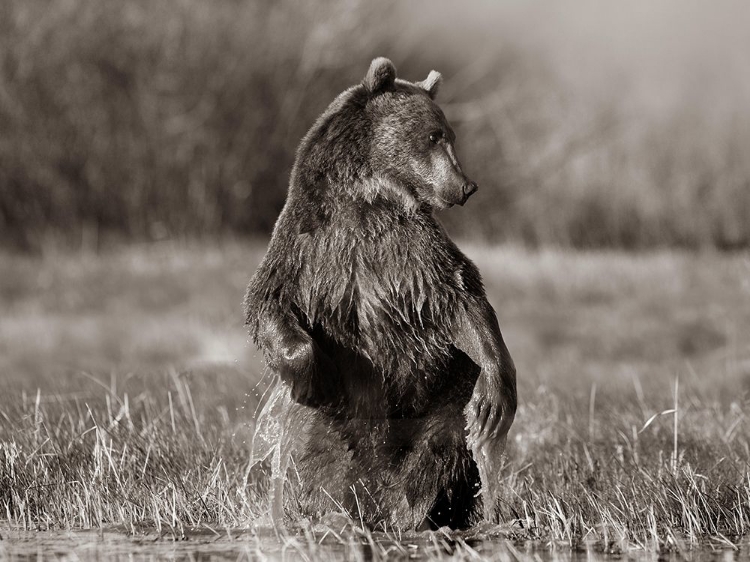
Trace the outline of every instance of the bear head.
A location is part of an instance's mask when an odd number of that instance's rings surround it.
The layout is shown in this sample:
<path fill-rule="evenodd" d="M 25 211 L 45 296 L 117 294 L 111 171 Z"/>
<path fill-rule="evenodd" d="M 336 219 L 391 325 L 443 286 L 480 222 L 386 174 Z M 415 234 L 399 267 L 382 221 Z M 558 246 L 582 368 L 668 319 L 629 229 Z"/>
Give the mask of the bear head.
<path fill-rule="evenodd" d="M 411 199 L 420 205 L 441 209 L 458 204 L 462 206 L 478 186 L 464 174 L 454 147 L 456 136 L 443 113 L 434 100 L 442 79 L 440 74 L 433 70 L 423 82 L 412 83 L 396 78 L 396 71 L 392 62 L 384 58 L 375 58 L 361 85 L 369 97 L 366 107 L 372 129 L 369 148 L 373 176 L 384 180 L 385 188 L 398 190 L 407 200 Z"/>
<path fill-rule="evenodd" d="M 409 209 L 443 209 L 457 204 L 462 206 L 478 186 L 464 174 L 454 148 L 455 134 L 442 111 L 434 100 L 441 82 L 441 74 L 432 70 L 424 81 L 413 83 L 397 78 L 394 64 L 386 58 L 375 58 L 362 82 L 340 94 L 319 118 L 304 138 L 298 150 L 289 193 L 301 232 L 312 230 L 324 222 L 331 210 L 347 197 L 372 203 L 380 198 L 391 200 Z"/>

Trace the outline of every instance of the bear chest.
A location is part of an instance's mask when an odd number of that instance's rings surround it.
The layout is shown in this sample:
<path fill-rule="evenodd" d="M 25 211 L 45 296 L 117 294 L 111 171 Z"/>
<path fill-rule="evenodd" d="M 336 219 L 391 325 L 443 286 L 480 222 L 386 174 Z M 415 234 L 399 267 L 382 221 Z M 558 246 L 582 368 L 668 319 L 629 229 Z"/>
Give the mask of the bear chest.
<path fill-rule="evenodd" d="M 442 366 L 450 354 L 450 325 L 460 298 L 461 284 L 460 265 L 432 239 L 419 233 L 383 232 L 379 238 L 342 237 L 319 244 L 312 251 L 302 278 L 312 280 L 303 290 L 303 308 L 311 325 L 320 326 L 327 336 L 338 343 L 363 354 L 377 369 L 386 373 L 419 371 L 421 375 Z"/>

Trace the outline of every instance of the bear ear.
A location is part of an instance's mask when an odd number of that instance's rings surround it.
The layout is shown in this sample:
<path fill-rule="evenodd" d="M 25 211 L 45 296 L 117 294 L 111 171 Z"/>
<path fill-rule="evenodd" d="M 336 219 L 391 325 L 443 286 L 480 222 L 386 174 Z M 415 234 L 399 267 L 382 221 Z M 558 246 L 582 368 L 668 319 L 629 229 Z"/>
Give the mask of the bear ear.
<path fill-rule="evenodd" d="M 363 85 L 372 95 L 386 90 L 393 86 L 396 76 L 396 70 L 394 65 L 389 59 L 382 57 L 378 57 L 373 60 L 363 81 Z"/>
<path fill-rule="evenodd" d="M 438 71 L 432 70 L 424 81 L 418 83 L 417 85 L 424 89 L 428 94 L 430 98 L 434 100 L 437 94 L 439 89 L 442 82 L 442 76 Z"/>

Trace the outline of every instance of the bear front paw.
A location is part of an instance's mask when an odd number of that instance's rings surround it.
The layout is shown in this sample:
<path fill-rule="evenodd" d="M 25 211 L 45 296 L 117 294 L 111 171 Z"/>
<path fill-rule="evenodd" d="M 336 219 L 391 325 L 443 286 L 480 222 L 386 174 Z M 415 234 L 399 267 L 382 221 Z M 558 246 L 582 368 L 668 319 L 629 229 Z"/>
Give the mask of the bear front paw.
<path fill-rule="evenodd" d="M 516 408 L 515 389 L 504 389 L 494 380 L 482 374 L 478 379 L 471 399 L 466 407 L 467 427 L 470 439 L 476 443 L 480 443 L 501 438 L 507 433 L 514 419 Z"/>
<path fill-rule="evenodd" d="M 335 363 L 319 347 L 313 340 L 297 346 L 284 354 L 284 360 L 280 367 L 279 372 L 283 381 L 290 386 L 292 398 L 298 403 L 309 407 L 320 408 L 326 406 L 335 406 L 340 399 L 337 386 L 335 382 L 338 378 L 338 372 Z"/>

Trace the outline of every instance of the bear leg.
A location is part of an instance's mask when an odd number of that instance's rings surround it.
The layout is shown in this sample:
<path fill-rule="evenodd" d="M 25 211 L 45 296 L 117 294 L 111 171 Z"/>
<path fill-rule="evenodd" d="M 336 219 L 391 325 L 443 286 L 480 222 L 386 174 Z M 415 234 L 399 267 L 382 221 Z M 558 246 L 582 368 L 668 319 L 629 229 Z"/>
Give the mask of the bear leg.
<path fill-rule="evenodd" d="M 405 496 L 411 506 L 419 508 L 414 511 L 414 516 L 422 518 L 432 529 L 447 526 L 455 529 L 469 527 L 478 516 L 480 502 L 477 494 L 480 489 L 479 472 L 466 442 L 465 419 L 460 411 L 456 412 L 451 406 L 438 410 L 424 421 L 420 438 L 414 442 L 412 449 L 402 461 L 403 479 L 405 486 Z"/>

